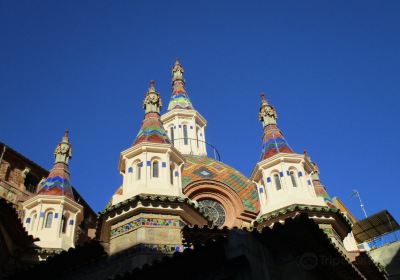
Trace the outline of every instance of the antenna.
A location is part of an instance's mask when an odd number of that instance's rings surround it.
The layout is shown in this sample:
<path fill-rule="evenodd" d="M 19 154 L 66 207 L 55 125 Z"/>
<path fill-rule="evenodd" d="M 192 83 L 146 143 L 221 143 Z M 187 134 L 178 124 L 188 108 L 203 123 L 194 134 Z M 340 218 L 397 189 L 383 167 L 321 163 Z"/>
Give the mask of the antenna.
<path fill-rule="evenodd" d="M 361 199 L 361 197 L 358 191 L 359 190 L 353 189 L 353 192 L 351 196 L 352 197 L 356 196 L 358 199 L 360 203 L 360 206 L 365 216 L 365 218 L 368 218 L 368 216 L 365 209 L 364 205 Z"/>

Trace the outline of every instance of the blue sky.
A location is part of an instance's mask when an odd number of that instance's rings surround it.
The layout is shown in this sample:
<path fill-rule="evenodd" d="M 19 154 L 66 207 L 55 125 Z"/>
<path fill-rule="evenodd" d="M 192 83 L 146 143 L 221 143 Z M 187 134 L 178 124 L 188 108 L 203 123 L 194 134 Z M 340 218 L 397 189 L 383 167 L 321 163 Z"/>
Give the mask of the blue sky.
<path fill-rule="evenodd" d="M 143 118 L 142 101 L 150 80 L 154 79 L 164 101 L 164 113 L 171 91 L 171 67 L 176 57 L 180 58 L 186 72 L 187 89 L 193 104 L 208 121 L 206 139 L 218 148 L 223 161 L 249 176 L 260 155 L 262 130 L 258 117 L 261 91 L 265 91 L 268 99 L 277 108 L 279 125 L 291 147 L 301 154 L 305 147 L 320 167 L 322 179 L 331 195 L 340 197 L 358 217 L 362 217 L 358 202 L 350 196 L 353 188 L 359 189 L 369 215 L 387 207 L 399 220 L 399 160 L 400 62 L 400 1 L 323 1 L 48 1 L 0 1 L 0 8 L 0 139 L 43 167 L 52 168 L 53 152 L 65 128 L 69 128 L 74 151 L 70 166 L 73 184 L 96 211 L 102 210 L 122 181 L 117 169 L 119 153 L 133 143 Z"/>

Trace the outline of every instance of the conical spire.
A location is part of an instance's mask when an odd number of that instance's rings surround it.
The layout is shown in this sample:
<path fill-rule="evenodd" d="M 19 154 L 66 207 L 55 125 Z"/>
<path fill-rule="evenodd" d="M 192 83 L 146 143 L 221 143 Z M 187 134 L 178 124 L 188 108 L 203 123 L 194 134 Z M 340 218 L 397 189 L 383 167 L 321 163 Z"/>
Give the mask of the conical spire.
<path fill-rule="evenodd" d="M 261 161 L 272 156 L 279 153 L 294 153 L 284 138 L 282 133 L 277 125 L 277 114 L 275 108 L 269 104 L 265 97 L 265 96 L 262 92 L 261 96 L 262 102 L 260 109 L 259 115 L 259 119 L 262 123 L 264 128 L 263 143 L 262 148 Z"/>
<path fill-rule="evenodd" d="M 193 109 L 193 107 L 191 103 L 185 88 L 185 81 L 183 77 L 184 70 L 178 59 L 176 59 L 176 61 L 172 69 L 172 94 L 168 107 L 168 111 L 175 109 Z"/>
<path fill-rule="evenodd" d="M 156 91 L 154 86 L 155 82 L 151 80 L 149 89 L 147 92 L 143 103 L 143 107 L 145 111 L 145 116 L 140 130 L 135 140 L 134 145 L 138 144 L 142 142 L 165 143 L 171 143 L 164 128 L 160 120 L 160 110 L 162 106 L 161 98 L 158 92 Z"/>
<path fill-rule="evenodd" d="M 74 199 L 72 188 L 70 184 L 70 174 L 68 166 L 69 161 L 72 156 L 72 147 L 69 141 L 69 133 L 67 129 L 61 141 L 57 146 L 54 153 L 55 162 L 46 180 L 39 187 L 38 194 L 51 195 L 63 195 L 68 197 Z"/>

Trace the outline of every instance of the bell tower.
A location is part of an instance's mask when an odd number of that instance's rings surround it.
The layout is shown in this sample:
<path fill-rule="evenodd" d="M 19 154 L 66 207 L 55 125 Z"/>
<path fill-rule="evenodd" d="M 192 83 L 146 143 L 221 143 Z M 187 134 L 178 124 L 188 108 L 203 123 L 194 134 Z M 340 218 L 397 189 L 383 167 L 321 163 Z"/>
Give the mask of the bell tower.
<path fill-rule="evenodd" d="M 207 155 L 205 133 L 205 128 L 207 123 L 203 116 L 199 112 L 195 110 L 190 100 L 185 87 L 185 80 L 183 76 L 184 70 L 178 59 L 177 59 L 172 69 L 172 95 L 168 107 L 168 112 L 164 114 L 161 118 L 162 123 L 167 131 L 172 144 L 183 154 L 190 155 Z"/>

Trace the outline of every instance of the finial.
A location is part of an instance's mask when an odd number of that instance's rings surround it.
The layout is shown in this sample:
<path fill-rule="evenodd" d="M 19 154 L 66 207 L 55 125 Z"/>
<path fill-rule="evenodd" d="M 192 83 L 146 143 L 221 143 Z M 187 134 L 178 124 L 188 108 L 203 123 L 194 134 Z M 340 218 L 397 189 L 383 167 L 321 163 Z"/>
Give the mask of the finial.
<path fill-rule="evenodd" d="M 64 135 L 61 141 L 57 146 L 54 153 L 55 159 L 55 163 L 63 163 L 68 164 L 69 160 L 72 156 L 72 148 L 70 143 L 69 142 L 69 132 L 67 128 L 64 133 Z"/>
<path fill-rule="evenodd" d="M 149 91 L 150 92 L 156 92 L 155 87 L 155 81 L 154 80 L 150 80 Z"/>
<path fill-rule="evenodd" d="M 181 64 L 180 63 L 178 58 L 177 58 L 173 67 L 172 70 L 173 80 L 172 78 L 173 83 L 178 80 L 184 82 L 184 80 L 183 76 L 184 70 Z"/>
<path fill-rule="evenodd" d="M 308 153 L 307 149 L 304 149 L 304 154 L 307 158 L 308 157 Z"/>
<path fill-rule="evenodd" d="M 276 124 L 277 114 L 275 108 L 269 104 L 265 97 L 265 95 L 262 91 L 260 95 L 261 96 L 262 102 L 260 109 L 259 115 L 259 119 L 263 124 L 264 127 L 270 124 Z"/>
<path fill-rule="evenodd" d="M 65 137 L 68 141 L 69 139 L 69 130 L 67 129 L 65 129 L 64 135 L 64 139 Z"/>
<path fill-rule="evenodd" d="M 155 81 L 151 79 L 149 88 L 147 93 L 146 94 L 143 104 L 143 108 L 144 108 L 146 113 L 153 112 L 160 113 L 160 109 L 162 105 L 161 99 L 159 94 L 156 90 L 154 84 L 155 86 Z"/>

